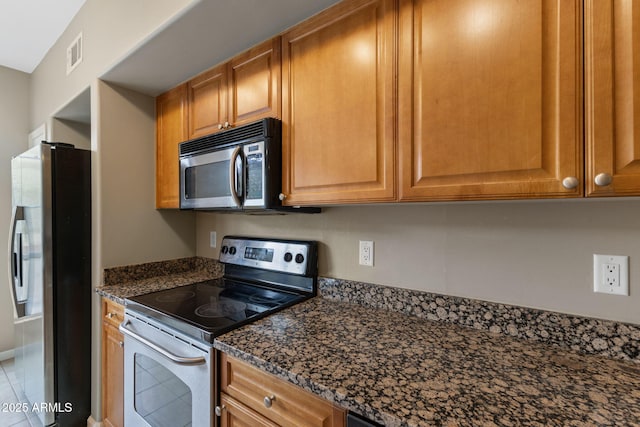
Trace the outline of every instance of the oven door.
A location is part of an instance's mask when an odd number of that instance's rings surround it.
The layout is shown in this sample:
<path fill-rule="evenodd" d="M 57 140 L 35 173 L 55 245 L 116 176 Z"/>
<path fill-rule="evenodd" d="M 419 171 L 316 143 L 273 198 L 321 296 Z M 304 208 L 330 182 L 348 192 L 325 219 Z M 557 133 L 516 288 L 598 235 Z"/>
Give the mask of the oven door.
<path fill-rule="evenodd" d="M 244 200 L 244 158 L 241 144 L 240 145 L 208 153 L 182 157 L 180 159 L 180 209 L 207 209 L 230 208 L 241 208 Z"/>
<path fill-rule="evenodd" d="M 212 412 L 214 391 L 213 382 L 213 349 L 200 344 L 189 343 L 189 339 L 177 333 L 167 332 L 168 328 L 158 329 L 162 325 L 153 325 L 128 314 L 119 328 L 124 335 L 124 407 L 125 425 L 129 427 L 160 427 L 179 426 L 214 427 L 214 416 Z"/>

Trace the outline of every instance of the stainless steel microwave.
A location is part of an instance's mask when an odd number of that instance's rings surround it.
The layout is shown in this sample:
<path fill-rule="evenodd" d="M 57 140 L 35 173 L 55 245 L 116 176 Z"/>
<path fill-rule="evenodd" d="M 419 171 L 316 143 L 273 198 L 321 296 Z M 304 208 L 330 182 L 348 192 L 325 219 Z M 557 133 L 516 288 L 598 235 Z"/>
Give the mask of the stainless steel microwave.
<path fill-rule="evenodd" d="M 188 141 L 179 144 L 180 182 L 180 209 L 222 210 L 243 210 L 256 212 L 262 210 L 290 210 L 281 206 L 280 196 L 281 188 L 281 122 L 273 118 L 267 118 L 253 123 Z"/>
<path fill-rule="evenodd" d="M 185 142 L 179 144 L 180 179 L 180 209 L 205 209 L 210 210 L 225 209 L 272 209 L 281 205 L 279 198 L 281 187 L 281 122 L 273 118 L 267 118 L 250 124 Z"/>

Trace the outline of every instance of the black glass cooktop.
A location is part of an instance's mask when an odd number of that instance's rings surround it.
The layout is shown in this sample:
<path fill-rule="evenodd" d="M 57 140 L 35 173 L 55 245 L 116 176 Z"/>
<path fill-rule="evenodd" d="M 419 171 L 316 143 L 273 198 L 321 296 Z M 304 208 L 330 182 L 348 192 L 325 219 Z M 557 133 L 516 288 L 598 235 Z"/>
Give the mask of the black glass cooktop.
<path fill-rule="evenodd" d="M 127 308 L 160 320 L 189 335 L 212 343 L 214 337 L 237 327 L 284 308 L 308 298 L 307 296 L 223 278 L 222 278 L 132 297 L 127 299 Z"/>

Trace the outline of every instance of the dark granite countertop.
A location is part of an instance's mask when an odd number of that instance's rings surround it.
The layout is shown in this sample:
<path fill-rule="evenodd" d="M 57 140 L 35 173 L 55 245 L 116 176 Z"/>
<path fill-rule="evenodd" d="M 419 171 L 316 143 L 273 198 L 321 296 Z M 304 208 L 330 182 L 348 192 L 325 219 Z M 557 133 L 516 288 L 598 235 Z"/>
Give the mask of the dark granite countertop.
<path fill-rule="evenodd" d="M 177 287 L 221 277 L 223 273 L 222 265 L 214 260 L 194 257 L 183 259 L 112 268 L 104 270 L 104 284 L 96 289 L 97 294 L 123 305 L 125 298 Z"/>
<path fill-rule="evenodd" d="M 460 326 L 422 319 L 396 312 L 329 300 L 318 297 L 218 337 L 214 344 L 216 348 L 291 382 L 345 408 L 390 426 L 640 426 L 640 367 L 636 363 L 583 354 L 540 343 Z"/>

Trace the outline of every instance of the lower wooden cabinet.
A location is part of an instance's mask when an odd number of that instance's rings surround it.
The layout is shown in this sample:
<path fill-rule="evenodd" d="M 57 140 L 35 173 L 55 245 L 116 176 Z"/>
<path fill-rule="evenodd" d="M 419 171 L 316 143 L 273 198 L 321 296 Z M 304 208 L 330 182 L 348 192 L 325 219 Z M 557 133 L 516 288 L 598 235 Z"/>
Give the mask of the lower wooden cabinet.
<path fill-rule="evenodd" d="M 103 425 L 109 427 L 124 427 L 123 399 L 124 359 L 124 339 L 118 328 L 123 319 L 124 313 L 124 306 L 103 298 L 102 309 L 103 316 L 102 339 L 102 401 Z"/>
<path fill-rule="evenodd" d="M 345 426 L 346 411 L 294 385 L 279 379 L 256 368 L 222 353 L 221 358 L 221 406 L 220 427 L 237 426 L 330 427 L 340 427 Z"/>

